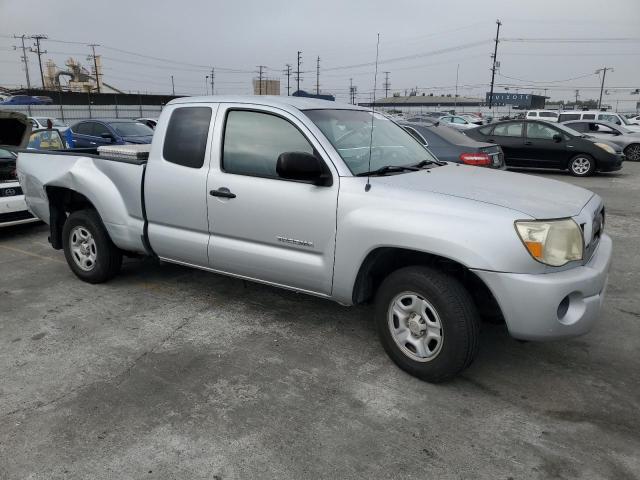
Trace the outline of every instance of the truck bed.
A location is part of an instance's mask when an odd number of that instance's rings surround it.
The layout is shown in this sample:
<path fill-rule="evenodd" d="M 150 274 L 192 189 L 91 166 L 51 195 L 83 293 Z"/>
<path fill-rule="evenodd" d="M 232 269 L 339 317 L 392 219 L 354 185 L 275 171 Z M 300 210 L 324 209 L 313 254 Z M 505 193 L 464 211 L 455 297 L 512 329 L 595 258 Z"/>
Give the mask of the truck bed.
<path fill-rule="evenodd" d="M 53 189 L 69 189 L 85 197 L 98 211 L 114 243 L 121 248 L 141 253 L 145 251 L 142 239 L 144 216 L 142 188 L 147 159 L 118 157 L 109 155 L 85 153 L 80 154 L 69 151 L 36 151 L 28 150 L 19 152 L 17 164 L 18 177 L 23 189 L 27 203 L 32 213 L 46 222 L 50 223 L 49 194 Z"/>

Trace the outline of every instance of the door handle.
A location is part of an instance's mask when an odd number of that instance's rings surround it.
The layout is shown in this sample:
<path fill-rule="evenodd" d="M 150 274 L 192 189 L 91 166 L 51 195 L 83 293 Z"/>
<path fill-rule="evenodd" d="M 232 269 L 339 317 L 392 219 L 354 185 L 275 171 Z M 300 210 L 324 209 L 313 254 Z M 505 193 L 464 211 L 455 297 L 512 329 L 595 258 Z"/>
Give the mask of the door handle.
<path fill-rule="evenodd" d="M 491 143 L 495 143 L 495 140 L 493 139 L 488 139 L 487 141 Z"/>
<path fill-rule="evenodd" d="M 209 192 L 211 196 L 227 198 L 236 198 L 235 194 L 231 193 L 229 189 L 225 187 L 220 187 L 220 188 L 216 190 L 212 190 Z"/>

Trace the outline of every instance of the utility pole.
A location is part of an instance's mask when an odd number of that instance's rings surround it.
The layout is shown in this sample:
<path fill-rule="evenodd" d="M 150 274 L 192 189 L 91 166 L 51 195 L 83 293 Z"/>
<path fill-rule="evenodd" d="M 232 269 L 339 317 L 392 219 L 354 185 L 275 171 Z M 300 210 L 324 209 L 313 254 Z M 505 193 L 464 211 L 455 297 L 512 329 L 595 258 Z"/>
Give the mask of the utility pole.
<path fill-rule="evenodd" d="M 172 91 L 172 95 L 175 96 L 175 92 L 174 77 L 175 76 L 171 75 Z"/>
<path fill-rule="evenodd" d="M 579 91 L 577 88 L 575 91 L 575 103 L 576 109 L 578 104 Z"/>
<path fill-rule="evenodd" d="M 459 64 L 457 64 L 456 75 L 455 98 L 454 96 L 454 112 L 457 108 L 458 88 L 459 70 Z M 463 110 L 464 112 L 464 107 Z"/>
<path fill-rule="evenodd" d="M 211 85 L 211 95 L 214 95 L 215 77 L 215 69 L 213 66 L 211 69 L 210 81 Z"/>
<path fill-rule="evenodd" d="M 94 61 L 95 75 L 97 88 L 97 92 L 99 95 L 100 91 L 100 83 L 96 57 L 95 51 L 95 47 L 100 45 L 96 44 L 90 44 L 89 46 L 91 47 L 92 51 L 93 63 Z"/>
<path fill-rule="evenodd" d="M 603 73 L 602 78 L 600 94 L 598 104 L 598 109 L 601 109 L 602 99 L 606 74 L 607 70 L 612 71 L 613 71 L 613 68 L 605 66 L 601 69 L 596 70 L 595 74 L 599 74 L 601 72 Z"/>
<path fill-rule="evenodd" d="M 388 98 L 388 95 L 390 87 L 389 77 L 390 73 L 389 71 L 386 71 L 384 72 L 385 76 L 385 81 L 383 85 L 383 87 L 385 91 L 385 98 Z"/>
<path fill-rule="evenodd" d="M 287 96 L 290 96 L 290 84 L 291 68 L 291 64 L 286 64 L 287 70 L 286 68 L 287 84 Z"/>
<path fill-rule="evenodd" d="M 302 62 L 301 59 L 301 51 L 297 51 L 297 69 L 296 73 L 297 91 L 301 90 L 300 89 L 300 67 Z"/>
<path fill-rule="evenodd" d="M 355 86 L 353 86 L 352 79 L 350 79 L 350 103 L 354 105 L 356 104 L 356 97 L 357 87 Z"/>
<path fill-rule="evenodd" d="M 47 53 L 47 51 L 41 51 L 40 45 L 40 41 L 48 38 L 46 35 L 38 34 L 30 37 L 36 41 L 34 46 L 36 49 L 31 48 L 30 51 L 37 54 L 38 58 L 40 72 L 41 76 L 42 87 L 44 90 L 45 86 L 42 64 L 41 55 Z"/>
<path fill-rule="evenodd" d="M 262 89 L 263 83 L 263 69 L 267 67 L 263 65 L 260 65 L 258 66 L 259 70 L 259 95 L 262 95 L 263 93 L 263 87 Z"/>
<path fill-rule="evenodd" d="M 205 78 L 205 95 L 207 95 L 209 94 L 208 89 L 209 79 L 209 75 L 206 75 Z"/>
<path fill-rule="evenodd" d="M 495 77 L 497 58 L 497 51 L 499 40 L 499 35 L 500 27 L 502 24 L 499 19 L 496 21 L 497 27 L 497 31 L 496 35 L 495 42 L 494 52 L 492 56 L 492 73 L 490 90 L 489 103 L 489 108 L 492 108 L 493 102 L 494 83 Z"/>
<path fill-rule="evenodd" d="M 12 35 L 16 39 L 20 38 L 22 43 L 22 47 L 13 46 L 14 50 L 21 48 L 22 50 L 22 55 L 21 59 L 23 60 L 25 69 L 27 88 L 31 90 L 31 88 L 28 65 L 28 59 L 26 53 L 26 49 L 24 41 L 26 37 L 23 33 L 21 36 Z"/>
<path fill-rule="evenodd" d="M 320 65 L 320 56 L 318 56 L 317 59 L 316 78 L 316 95 L 319 95 L 319 85 Z"/>

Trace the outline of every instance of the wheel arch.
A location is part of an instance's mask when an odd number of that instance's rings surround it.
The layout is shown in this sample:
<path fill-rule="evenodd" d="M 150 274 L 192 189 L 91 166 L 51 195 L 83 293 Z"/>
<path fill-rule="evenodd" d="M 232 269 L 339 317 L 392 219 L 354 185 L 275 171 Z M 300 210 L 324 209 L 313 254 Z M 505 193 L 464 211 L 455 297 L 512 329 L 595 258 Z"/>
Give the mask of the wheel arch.
<path fill-rule="evenodd" d="M 380 247 L 371 251 L 365 258 L 360 266 L 353 286 L 352 299 L 353 304 L 361 304 L 369 302 L 373 297 L 383 280 L 391 273 L 401 268 L 414 265 L 423 265 L 440 270 L 457 278 L 470 293 L 482 317 L 486 319 L 504 321 L 500 307 L 492 292 L 484 282 L 466 266 L 452 259 L 440 255 L 409 249 L 394 247 Z"/>
<path fill-rule="evenodd" d="M 63 228 L 68 215 L 76 211 L 90 208 L 98 211 L 93 204 L 86 196 L 72 189 L 66 187 L 48 186 L 45 189 L 48 199 L 50 215 L 50 235 L 49 240 L 53 248 L 58 250 L 63 248 L 62 237 Z"/>

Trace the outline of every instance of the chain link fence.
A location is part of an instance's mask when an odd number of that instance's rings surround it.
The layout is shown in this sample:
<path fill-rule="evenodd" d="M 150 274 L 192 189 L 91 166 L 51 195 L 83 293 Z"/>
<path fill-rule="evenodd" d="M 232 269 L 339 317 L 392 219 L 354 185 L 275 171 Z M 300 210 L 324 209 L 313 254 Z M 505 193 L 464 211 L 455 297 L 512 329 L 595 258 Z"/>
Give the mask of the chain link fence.
<path fill-rule="evenodd" d="M 57 118 L 68 124 L 76 123 L 76 121 L 88 119 L 126 119 L 149 118 L 158 118 L 163 107 L 159 105 L 141 105 L 8 105 L 0 106 L 0 110 L 7 110 L 20 112 L 31 117 Z"/>

